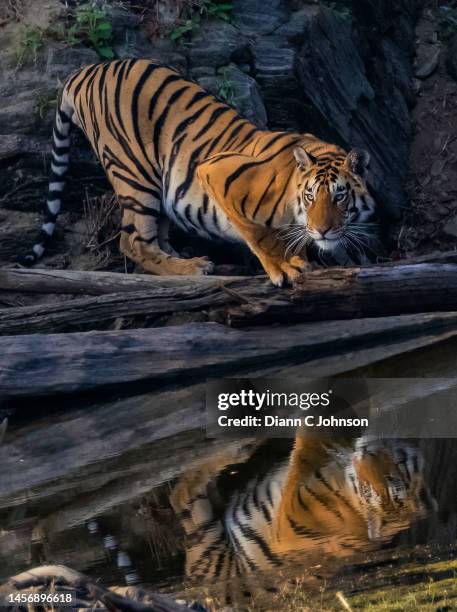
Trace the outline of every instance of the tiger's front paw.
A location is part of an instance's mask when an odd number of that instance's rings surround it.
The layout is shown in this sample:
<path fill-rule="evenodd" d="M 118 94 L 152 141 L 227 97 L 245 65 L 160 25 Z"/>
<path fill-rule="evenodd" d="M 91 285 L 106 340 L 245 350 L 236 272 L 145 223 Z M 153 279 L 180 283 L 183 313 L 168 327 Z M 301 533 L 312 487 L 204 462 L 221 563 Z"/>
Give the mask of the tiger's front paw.
<path fill-rule="evenodd" d="M 281 268 L 287 277 L 288 281 L 292 283 L 296 281 L 300 276 L 304 270 L 306 270 L 309 266 L 309 262 L 305 260 L 298 256 L 293 256 L 287 261 L 281 262 Z"/>
<path fill-rule="evenodd" d="M 273 285 L 277 287 L 282 287 L 286 282 L 286 276 L 280 266 L 273 263 L 263 266 L 268 275 Z"/>

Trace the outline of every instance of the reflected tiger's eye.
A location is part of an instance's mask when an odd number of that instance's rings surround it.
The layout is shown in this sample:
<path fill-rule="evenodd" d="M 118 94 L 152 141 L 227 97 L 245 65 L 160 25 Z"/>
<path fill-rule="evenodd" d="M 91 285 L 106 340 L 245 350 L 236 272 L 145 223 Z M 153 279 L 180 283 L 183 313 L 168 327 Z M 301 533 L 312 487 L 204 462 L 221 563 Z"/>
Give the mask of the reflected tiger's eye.
<path fill-rule="evenodd" d="M 314 200 L 314 195 L 311 193 L 306 193 L 305 195 L 305 199 L 309 202 L 313 202 Z"/>

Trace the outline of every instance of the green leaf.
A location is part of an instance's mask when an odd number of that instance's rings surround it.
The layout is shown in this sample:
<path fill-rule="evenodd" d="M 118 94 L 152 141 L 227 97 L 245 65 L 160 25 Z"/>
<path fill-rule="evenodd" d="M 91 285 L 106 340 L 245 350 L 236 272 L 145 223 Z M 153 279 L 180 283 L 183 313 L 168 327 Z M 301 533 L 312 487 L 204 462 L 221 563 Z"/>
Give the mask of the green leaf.
<path fill-rule="evenodd" d="M 104 22 L 96 25 L 96 27 L 97 31 L 112 32 L 112 24 L 108 22 Z"/>
<path fill-rule="evenodd" d="M 98 47 L 97 51 L 99 52 L 100 57 L 107 59 L 111 59 L 115 57 L 114 50 L 110 47 Z"/>

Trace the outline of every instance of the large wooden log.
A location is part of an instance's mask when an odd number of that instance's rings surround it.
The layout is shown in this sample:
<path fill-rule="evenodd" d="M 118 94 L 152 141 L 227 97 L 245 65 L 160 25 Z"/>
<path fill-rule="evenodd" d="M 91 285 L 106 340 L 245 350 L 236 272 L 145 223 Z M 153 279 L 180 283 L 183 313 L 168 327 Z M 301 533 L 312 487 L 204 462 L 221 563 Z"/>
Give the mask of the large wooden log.
<path fill-rule="evenodd" d="M 95 604 L 104 604 L 107 609 L 128 612 L 180 612 L 191 611 L 188 607 L 177 603 L 170 598 L 157 593 L 136 587 L 120 589 L 106 589 L 88 577 L 70 568 L 60 565 L 50 565 L 46 566 L 40 566 L 12 577 L 5 583 L 0 586 L 0 597 L 5 605 L 10 594 L 31 593 L 73 593 L 74 597 L 73 608 L 95 608 L 100 606 Z M 46 610 L 54 610 L 55 606 L 51 605 L 38 606 Z M 12 609 L 13 605 L 7 608 Z"/>
<path fill-rule="evenodd" d="M 222 283 L 240 279 L 240 277 L 198 276 L 154 276 L 146 274 L 126 274 L 106 272 L 18 268 L 16 269 L 0 269 L 0 290 L 16 292 L 37 293 L 98 295 L 133 292 L 151 289 L 156 292 L 162 289 L 179 288 L 187 289 L 197 287 L 218 286 Z"/>
<path fill-rule="evenodd" d="M 347 319 L 363 317 L 376 317 L 410 313 L 448 311 L 457 310 L 457 264 L 427 264 L 386 265 L 366 268 L 336 268 L 304 272 L 290 292 L 259 301 L 251 300 L 228 310 L 228 322 L 234 326 L 240 326 L 288 322 L 315 321 L 331 319 Z"/>
<path fill-rule="evenodd" d="M 0 310 L 0 335 L 68 331 L 84 328 L 96 328 L 100 323 L 104 326 L 118 317 L 159 316 L 176 312 L 208 310 L 215 311 L 214 316 L 235 326 L 347 319 L 424 312 L 449 311 L 457 310 L 457 264 L 408 264 L 357 268 L 335 268 L 306 271 L 293 288 L 281 289 L 274 288 L 265 277 L 238 279 L 227 277 L 222 279 L 200 278 L 187 279 L 148 277 L 145 283 L 152 289 L 130 292 L 131 288 L 142 282 L 135 279 L 132 284 L 124 280 L 126 293 L 120 293 L 80 298 L 50 305 L 28 306 Z M 103 291 L 114 282 L 111 274 L 109 280 L 103 278 L 92 281 Z"/>
<path fill-rule="evenodd" d="M 0 509 L 6 510 L 30 501 L 46 500 L 46 508 L 51 508 L 50 528 L 60 530 L 78 524 L 126 500 L 135 498 L 154 487 L 176 476 L 185 467 L 192 467 L 214 452 L 215 446 L 204 437 L 205 384 L 188 385 L 188 379 L 179 381 L 185 388 L 151 392 L 133 397 L 120 398 L 106 393 L 96 402 L 85 397 L 57 399 L 60 414 L 30 420 L 26 427 L 14 428 L 7 432 L 0 450 Z M 366 333 L 357 345 L 328 346 L 327 356 L 311 352 L 309 359 L 302 364 L 270 364 L 264 371 L 261 360 L 235 375 L 247 378 L 256 367 L 254 376 L 290 377 L 295 379 L 326 377 L 341 374 L 352 377 L 355 367 L 357 378 L 428 377 L 455 380 L 457 369 L 455 357 L 457 337 L 436 343 L 450 336 L 449 332 L 433 333 L 416 338 L 408 336 L 408 328 L 404 326 L 403 340 L 395 340 L 396 334 L 380 346 L 372 336 Z M 37 406 L 37 399 L 31 398 L 29 409 L 32 415 Z M 68 500 L 80 497 L 81 504 L 74 508 Z M 63 499 L 65 503 L 61 513 L 55 513 Z M 219 440 L 216 445 L 221 449 L 226 442 Z M 83 489 L 89 497 L 80 496 Z"/>
<path fill-rule="evenodd" d="M 221 288 L 211 285 L 196 287 L 185 283 L 178 288 L 157 287 L 154 291 L 138 291 L 131 293 L 119 293 L 79 298 L 68 301 L 34 306 L 25 306 L 0 310 L 0 335 L 13 334 L 47 333 L 77 330 L 82 326 L 96 328 L 120 317 L 147 316 L 158 316 L 180 312 L 222 307 L 235 299 Z M 261 294 L 268 290 L 264 281 L 265 291 L 259 290 Z"/>
<path fill-rule="evenodd" d="M 0 269 L 0 290 L 16 292 L 36 293 L 98 295 L 113 293 L 121 293 L 151 289 L 156 290 L 164 288 L 169 288 L 218 286 L 239 280 L 253 282 L 252 278 L 213 276 L 153 276 L 146 274 L 124 274 L 107 272 L 64 270 L 12 268 L 10 269 Z M 409 264 L 424 263 L 457 264 L 457 250 L 446 252 L 435 252 L 405 261 L 384 263 L 383 267 Z"/>
<path fill-rule="evenodd" d="M 0 338 L 0 396 L 4 398 L 68 393 L 115 385 L 144 382 L 166 384 L 179 380 L 182 385 L 187 381 L 219 376 L 246 375 L 255 372 L 266 372 L 274 368 L 305 364 L 313 359 L 322 359 L 358 350 L 361 346 L 365 350 L 406 341 L 418 344 L 438 338 L 451 337 L 457 333 L 457 312 L 409 316 L 308 324 L 247 331 L 234 330 L 215 323 L 205 323 L 115 332 L 93 332 L 69 334 L 11 336 Z"/>

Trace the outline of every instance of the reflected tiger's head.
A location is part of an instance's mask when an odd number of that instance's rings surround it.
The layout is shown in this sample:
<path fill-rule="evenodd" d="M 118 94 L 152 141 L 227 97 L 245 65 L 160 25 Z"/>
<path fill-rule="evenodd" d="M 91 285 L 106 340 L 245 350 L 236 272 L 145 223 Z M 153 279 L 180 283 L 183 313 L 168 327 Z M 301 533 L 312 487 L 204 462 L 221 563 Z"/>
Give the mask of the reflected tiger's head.
<path fill-rule="evenodd" d="M 306 227 L 306 233 L 309 241 L 313 240 L 322 251 L 334 251 L 339 244 L 346 248 L 352 246 L 358 251 L 367 245 L 367 225 L 374 213 L 375 203 L 368 191 L 365 180 L 370 157 L 366 150 L 352 149 L 347 155 L 339 152 L 315 157 L 301 147 L 295 147 L 294 153 L 298 168 L 298 194 L 296 216 L 297 223 Z"/>

